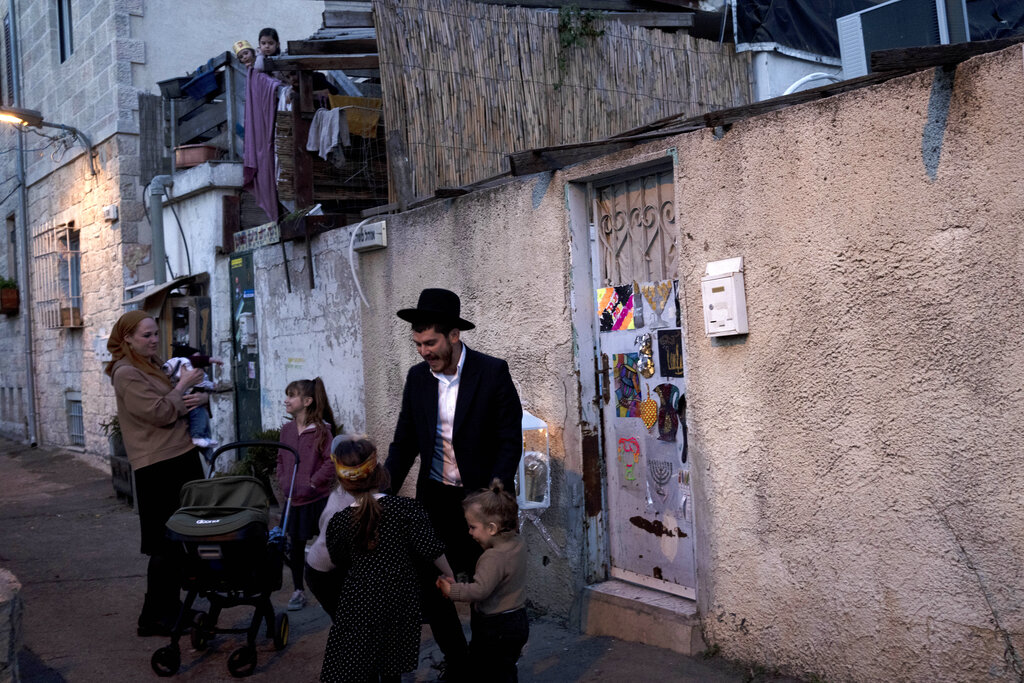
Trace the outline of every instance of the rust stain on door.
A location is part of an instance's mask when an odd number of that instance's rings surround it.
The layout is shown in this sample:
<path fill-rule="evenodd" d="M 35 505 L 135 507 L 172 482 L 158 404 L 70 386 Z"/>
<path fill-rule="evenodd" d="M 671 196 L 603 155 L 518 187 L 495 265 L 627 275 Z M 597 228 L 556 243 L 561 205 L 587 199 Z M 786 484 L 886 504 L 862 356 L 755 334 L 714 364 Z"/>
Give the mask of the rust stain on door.
<path fill-rule="evenodd" d="M 673 530 L 668 528 L 659 520 L 650 521 L 640 516 L 633 516 L 629 521 L 635 526 L 656 536 L 660 537 L 664 536 L 684 538 L 688 535 L 678 527 Z"/>

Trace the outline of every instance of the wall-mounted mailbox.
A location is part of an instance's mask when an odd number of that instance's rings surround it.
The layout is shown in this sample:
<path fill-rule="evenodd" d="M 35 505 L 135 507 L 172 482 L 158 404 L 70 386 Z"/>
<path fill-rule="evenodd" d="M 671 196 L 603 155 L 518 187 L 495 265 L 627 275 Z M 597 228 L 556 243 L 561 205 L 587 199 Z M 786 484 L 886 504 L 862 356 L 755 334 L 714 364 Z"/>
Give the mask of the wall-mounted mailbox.
<path fill-rule="evenodd" d="M 712 337 L 742 334 L 748 333 L 748 328 L 743 273 L 743 257 L 738 257 L 707 263 L 706 273 L 701 282 L 702 298 L 706 335 Z"/>

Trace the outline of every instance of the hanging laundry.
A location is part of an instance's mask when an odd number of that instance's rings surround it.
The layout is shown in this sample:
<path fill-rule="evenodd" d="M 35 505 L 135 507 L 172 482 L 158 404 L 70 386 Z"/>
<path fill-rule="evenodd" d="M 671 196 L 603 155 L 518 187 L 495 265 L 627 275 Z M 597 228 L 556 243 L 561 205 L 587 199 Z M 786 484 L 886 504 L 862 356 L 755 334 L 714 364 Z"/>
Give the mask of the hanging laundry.
<path fill-rule="evenodd" d="M 318 109 L 315 113 L 310 126 L 306 147 L 307 151 L 316 151 L 322 159 L 327 160 L 331 152 L 340 146 L 348 148 L 351 144 L 347 120 L 342 109 Z M 342 150 L 338 150 L 339 155 L 344 159 Z"/>
<path fill-rule="evenodd" d="M 276 92 L 281 83 L 264 73 L 249 69 L 246 81 L 246 100 L 244 118 L 243 188 L 254 195 L 258 204 L 272 221 L 278 221 L 278 209 L 274 146 L 274 127 L 277 103 Z"/>
<path fill-rule="evenodd" d="M 345 95 L 330 95 L 329 100 L 331 108 L 344 108 L 351 134 L 367 138 L 375 138 L 382 108 L 382 99 L 349 96 Z"/>

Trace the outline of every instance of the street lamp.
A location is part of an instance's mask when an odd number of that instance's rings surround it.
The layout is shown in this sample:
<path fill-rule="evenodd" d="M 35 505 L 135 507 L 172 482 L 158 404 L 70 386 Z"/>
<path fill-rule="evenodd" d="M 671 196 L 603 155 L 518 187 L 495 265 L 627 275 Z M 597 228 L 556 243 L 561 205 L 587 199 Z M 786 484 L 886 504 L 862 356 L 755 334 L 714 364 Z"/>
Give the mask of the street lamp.
<path fill-rule="evenodd" d="M 90 141 L 87 136 L 75 127 L 62 124 L 47 123 L 40 112 L 33 110 L 14 107 L 0 107 L 0 121 L 22 126 L 24 128 L 30 127 L 39 128 L 56 128 L 70 133 L 82 141 L 86 147 L 91 175 L 96 175 L 93 159 L 93 149 Z"/>

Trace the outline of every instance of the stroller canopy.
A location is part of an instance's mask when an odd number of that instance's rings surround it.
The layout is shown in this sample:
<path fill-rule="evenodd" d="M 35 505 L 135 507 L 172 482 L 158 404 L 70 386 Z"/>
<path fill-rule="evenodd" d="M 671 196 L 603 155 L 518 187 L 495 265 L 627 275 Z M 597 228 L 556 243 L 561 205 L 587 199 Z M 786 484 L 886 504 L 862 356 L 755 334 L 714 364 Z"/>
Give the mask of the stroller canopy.
<path fill-rule="evenodd" d="M 180 495 L 181 506 L 167 521 L 166 527 L 177 534 L 198 537 L 215 536 L 235 531 L 256 521 L 266 526 L 269 521 L 269 504 L 266 492 L 259 480 L 250 476 L 226 476 L 188 482 L 182 487 Z"/>

